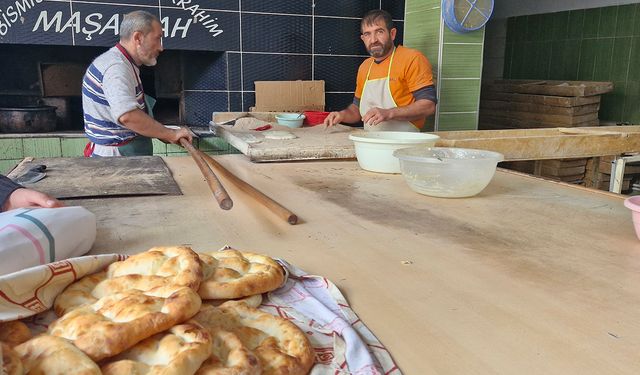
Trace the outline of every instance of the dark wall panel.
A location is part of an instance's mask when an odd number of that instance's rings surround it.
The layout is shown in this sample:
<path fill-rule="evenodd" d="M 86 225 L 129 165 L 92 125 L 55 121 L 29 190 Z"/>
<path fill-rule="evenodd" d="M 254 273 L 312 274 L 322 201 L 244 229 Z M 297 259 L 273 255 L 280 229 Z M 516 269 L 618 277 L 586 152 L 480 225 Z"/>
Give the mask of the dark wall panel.
<path fill-rule="evenodd" d="M 12 67 L 9 76 L 0 77 L 0 92 L 21 92 L 37 94 L 39 90 L 37 63 L 55 61 L 88 63 L 107 47 L 112 47 L 119 38 L 117 30 L 124 14 L 137 9 L 144 9 L 157 15 L 163 23 L 164 30 L 163 47 L 180 55 L 180 59 L 172 59 L 176 65 L 175 74 L 180 74 L 184 119 L 188 124 L 207 125 L 212 111 L 246 110 L 255 105 L 254 80 L 325 80 L 327 110 L 336 110 L 348 105 L 352 100 L 357 68 L 368 55 L 360 39 L 360 19 L 367 11 L 381 7 L 389 11 L 400 30 L 396 42 L 401 43 L 405 2 L 388 0 L 347 0 L 343 1 L 321 0 L 193 0 L 184 4 L 171 0 L 82 0 L 64 0 L 36 2 L 20 16 L 25 22 L 12 18 L 16 0 L 0 0 L 0 8 L 10 23 L 0 17 L 0 54 L 10 56 L 14 54 L 22 59 L 21 65 Z M 166 74 L 172 70 L 158 67 L 144 70 L 153 86 L 153 74 Z M 28 45 L 41 45 L 42 52 L 30 53 Z M 154 87 L 149 87 L 148 92 L 155 93 Z M 51 46 L 65 46 L 57 49 Z"/>

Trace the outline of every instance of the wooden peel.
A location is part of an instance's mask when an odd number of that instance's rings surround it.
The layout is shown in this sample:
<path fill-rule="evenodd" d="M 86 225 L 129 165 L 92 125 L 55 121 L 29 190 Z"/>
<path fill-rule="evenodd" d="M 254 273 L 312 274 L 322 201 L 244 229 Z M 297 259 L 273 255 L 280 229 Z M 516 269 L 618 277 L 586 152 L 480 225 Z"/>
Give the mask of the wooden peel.
<path fill-rule="evenodd" d="M 233 202 L 217 177 L 206 162 L 202 158 L 203 153 L 199 153 L 199 150 L 195 149 L 191 143 L 184 138 L 180 138 L 180 143 L 189 153 L 200 169 L 220 207 L 225 210 L 230 210 L 233 206 Z"/>
<path fill-rule="evenodd" d="M 296 215 L 248 183 L 237 177 L 210 156 L 203 152 L 198 150 L 199 155 L 206 160 L 209 165 L 216 169 L 219 173 L 229 180 L 241 190 L 246 193 L 279 217 L 292 225 L 297 224 L 298 218 Z"/>

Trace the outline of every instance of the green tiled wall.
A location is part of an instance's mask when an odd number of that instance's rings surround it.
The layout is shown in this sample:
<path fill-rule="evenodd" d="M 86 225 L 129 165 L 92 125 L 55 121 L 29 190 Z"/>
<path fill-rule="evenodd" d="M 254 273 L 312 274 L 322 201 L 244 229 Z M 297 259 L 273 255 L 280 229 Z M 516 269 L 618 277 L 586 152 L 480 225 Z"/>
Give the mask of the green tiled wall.
<path fill-rule="evenodd" d="M 406 7 L 404 39 L 405 46 L 417 49 L 426 55 L 432 64 L 437 85 L 439 102 L 435 118 L 428 125 L 428 130 L 477 130 L 479 100 L 481 79 L 484 42 L 484 28 L 478 31 L 464 34 L 458 34 L 451 31 L 445 26 L 441 16 L 441 2 L 437 0 L 406 0 Z"/>
<path fill-rule="evenodd" d="M 508 20 L 505 59 L 504 77 L 516 79 L 591 80 L 596 81 L 612 81 L 615 88 L 613 92 L 603 96 L 599 116 L 600 120 L 640 124 L 640 3 L 599 8 L 569 11 L 530 16 L 513 17 Z"/>
<path fill-rule="evenodd" d="M 86 137 L 81 136 L 76 137 L 48 137 L 26 138 L 0 138 L 0 173 L 5 174 L 21 161 L 25 157 L 38 157 L 42 158 L 55 157 L 78 157 L 83 155 L 83 151 L 87 141 Z M 212 154 L 229 154 L 238 153 L 238 151 L 221 138 L 213 137 L 194 139 L 193 145 L 205 152 Z M 156 139 L 153 140 L 154 155 L 169 156 L 181 156 L 188 154 L 182 147 L 175 145 L 168 145 Z"/>

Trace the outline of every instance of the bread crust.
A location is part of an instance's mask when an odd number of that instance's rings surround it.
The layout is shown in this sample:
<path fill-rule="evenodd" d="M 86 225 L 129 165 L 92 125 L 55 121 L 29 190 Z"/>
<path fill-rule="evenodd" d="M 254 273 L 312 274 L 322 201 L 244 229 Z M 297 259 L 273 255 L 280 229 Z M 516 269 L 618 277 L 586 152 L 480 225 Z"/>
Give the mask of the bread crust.
<path fill-rule="evenodd" d="M 12 347 L 13 347 L 29 340 L 32 336 L 31 332 L 27 325 L 19 321 L 10 321 L 8 322 L 0 322 L 0 341 L 5 343 Z"/>
<path fill-rule="evenodd" d="M 94 303 L 99 299 L 106 296 L 134 289 L 144 291 L 166 286 L 185 286 L 197 291 L 202 279 L 202 267 L 197 253 L 187 247 L 154 247 L 147 251 L 130 257 L 123 261 L 113 263 L 104 271 L 89 275 L 70 285 L 54 300 L 54 310 L 58 316 L 62 316 L 66 313 L 82 305 Z"/>
<path fill-rule="evenodd" d="M 21 360 L 19 354 L 15 351 L 7 344 L 3 342 L 0 342 L 0 354 L 2 362 L 0 368 L 1 374 L 12 375 L 21 375 L 25 374 L 23 365 Z"/>
<path fill-rule="evenodd" d="M 195 375 L 257 375 L 263 372 L 258 359 L 250 350 L 245 347 L 236 335 L 230 332 L 222 330 L 215 330 L 211 332 L 212 340 L 212 354 L 202 365 Z"/>
<path fill-rule="evenodd" d="M 243 252 L 233 249 L 200 253 L 203 264 L 207 267 L 213 267 L 213 272 L 204 272 L 211 275 L 201 283 L 198 292 L 203 299 L 235 299 L 268 292 L 278 288 L 285 282 L 284 269 L 274 260 L 267 256 L 249 252 Z"/>
<path fill-rule="evenodd" d="M 167 286 L 153 289 L 149 291 L 132 290 L 111 295 L 102 298 L 92 304 L 82 306 L 66 314 L 61 318 L 53 322 L 49 327 L 49 333 L 72 341 L 74 345 L 84 352 L 96 362 L 120 353 L 146 338 L 163 331 L 190 318 L 196 314 L 200 308 L 201 302 L 200 298 L 191 288 L 176 286 Z"/>
<path fill-rule="evenodd" d="M 252 295 L 253 296 L 242 297 L 238 299 L 215 299 L 203 300 L 203 307 L 206 305 L 216 306 L 216 307 L 221 305 L 224 303 L 231 301 L 242 302 L 246 304 L 250 307 L 258 308 L 262 304 L 263 298 L 262 294 Z"/>
<path fill-rule="evenodd" d="M 107 270 L 107 277 L 112 278 L 120 276 L 133 274 L 149 276 L 158 276 L 172 279 L 171 283 L 175 285 L 186 286 L 197 291 L 203 278 L 202 266 L 198 254 L 188 247 L 180 246 L 172 247 L 154 247 L 145 252 L 134 255 L 121 262 L 112 263 Z"/>
<path fill-rule="evenodd" d="M 84 375 L 97 375 L 101 374 L 99 367 L 88 357 L 81 351 L 65 339 L 48 335 L 40 335 L 14 348 L 22 360 L 25 368 L 25 373 L 34 374 L 61 375 L 73 374 Z"/>
<path fill-rule="evenodd" d="M 131 348 L 105 363 L 101 368 L 104 375 L 134 374 L 190 375 L 194 374 L 205 360 L 210 357 L 212 341 L 211 337 L 207 330 L 191 323 L 186 323 L 172 327 L 169 331 L 157 334 L 142 341 Z"/>
<path fill-rule="evenodd" d="M 207 329 L 213 334 L 220 330 L 233 332 L 247 348 L 252 351 L 259 359 L 263 374 L 308 374 L 314 362 L 314 351 L 306 336 L 297 326 L 286 320 L 250 307 L 240 302 L 228 302 L 217 308 L 210 306 L 203 307 L 193 320 Z"/>

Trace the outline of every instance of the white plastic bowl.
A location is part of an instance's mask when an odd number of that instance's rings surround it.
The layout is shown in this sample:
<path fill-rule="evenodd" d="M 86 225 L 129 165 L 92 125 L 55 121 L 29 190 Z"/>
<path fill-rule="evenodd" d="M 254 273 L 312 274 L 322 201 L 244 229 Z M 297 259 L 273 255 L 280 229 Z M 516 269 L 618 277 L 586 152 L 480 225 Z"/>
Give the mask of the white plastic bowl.
<path fill-rule="evenodd" d="M 481 192 L 489 183 L 495 173 L 497 163 L 504 160 L 504 156 L 497 152 L 481 150 L 459 148 L 419 147 L 412 147 L 395 151 L 394 154 L 400 161 L 402 173 L 410 188 L 419 193 L 431 196 L 452 198 L 473 196 Z"/>
<path fill-rule="evenodd" d="M 277 123 L 291 128 L 297 128 L 301 127 L 306 116 L 302 114 L 294 113 L 282 113 L 275 116 Z"/>
<path fill-rule="evenodd" d="M 354 141 L 355 151 L 358 162 L 361 168 L 369 171 L 383 173 L 401 173 L 400 164 L 397 158 L 393 157 L 393 152 L 398 149 L 419 145 L 426 147 L 433 146 L 440 137 L 434 134 L 413 132 L 389 132 L 379 131 L 377 132 L 360 132 L 349 135 L 349 139 Z"/>

